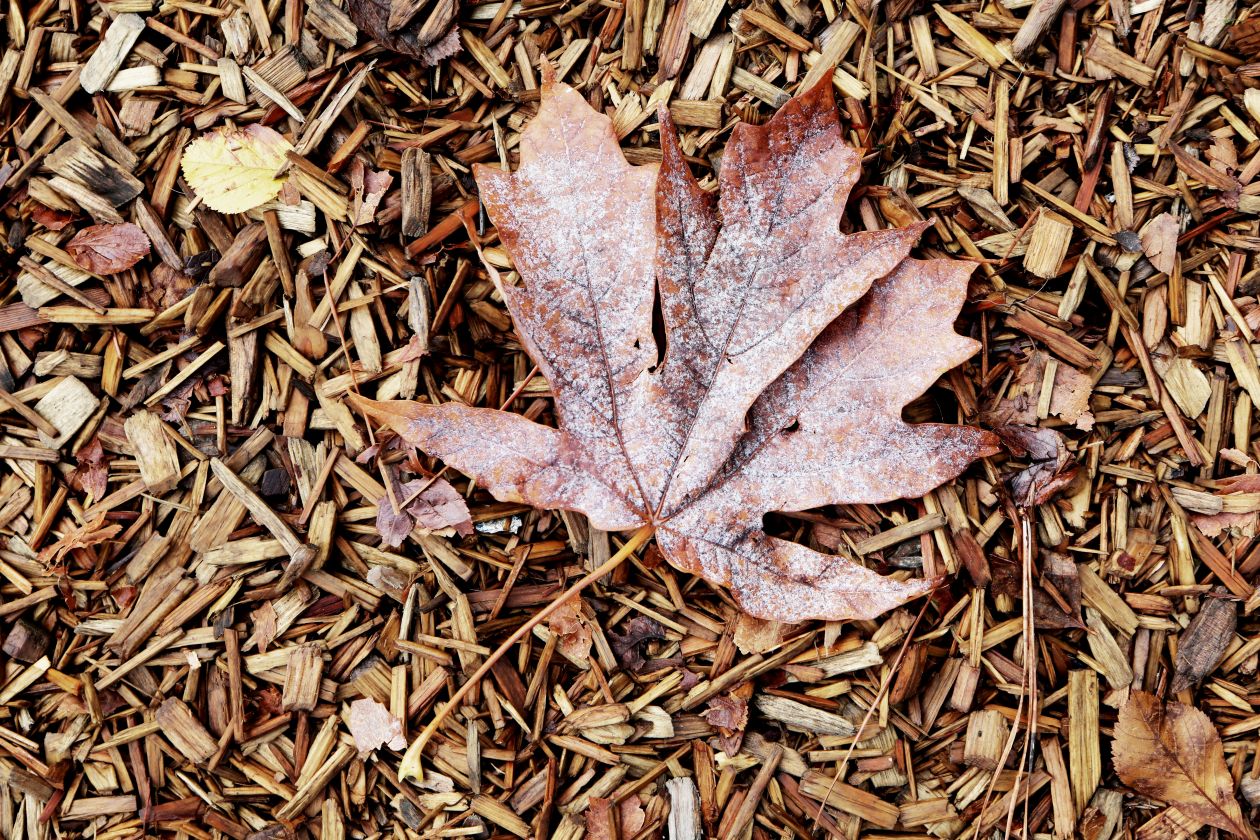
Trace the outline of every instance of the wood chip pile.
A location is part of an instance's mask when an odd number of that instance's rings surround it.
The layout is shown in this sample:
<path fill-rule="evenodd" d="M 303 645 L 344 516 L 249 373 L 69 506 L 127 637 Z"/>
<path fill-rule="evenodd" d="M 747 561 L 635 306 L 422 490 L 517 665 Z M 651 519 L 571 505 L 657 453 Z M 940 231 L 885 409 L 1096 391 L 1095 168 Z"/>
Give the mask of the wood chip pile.
<path fill-rule="evenodd" d="M 0 44 L 0 638 L 0 836 L 7 838 L 566 838 L 993 837 L 1190 838 L 1211 822 L 1189 803 L 1121 780 L 1112 761 L 1119 709 L 1138 690 L 1202 709 L 1220 739 L 1228 790 L 1251 821 L 1260 805 L 1260 446 L 1254 436 L 1260 399 L 1260 11 L 1236 0 L 1050 0 L 968 3 L 700 0 L 311 0 L 44 2 L 8 4 Z M 417 767 L 400 761 L 407 744 L 502 639 L 627 539 L 590 529 L 581 517 L 496 502 L 468 478 L 397 445 L 346 405 L 346 393 L 507 408 L 552 423 L 548 386 L 522 347 L 482 260 L 506 273 L 512 265 L 478 203 L 471 164 L 513 164 L 522 126 L 537 110 L 543 60 L 611 117 L 631 162 L 659 161 L 656 107 L 668 105 L 695 170 L 711 188 L 732 125 L 763 122 L 792 95 L 831 76 L 851 143 L 865 152 L 866 174 L 849 207 L 855 229 L 932 222 L 916 256 L 950 255 L 979 262 L 960 326 L 983 350 L 906 411 L 909 419 L 1039 428 L 922 500 L 770 517 L 773 532 L 892 571 L 948 578 L 936 595 L 873 622 L 779 625 L 742 616 L 725 593 L 669 568 L 650 545 L 518 644 L 444 723 Z M 267 125 L 288 139 L 278 197 L 246 213 L 218 213 L 183 180 L 186 146 L 211 128 Z M 378 503 L 411 501 L 436 481 L 449 481 L 471 510 L 471 527 L 416 527 L 395 547 L 377 532 Z M 142 230 L 150 252 L 118 270 L 87 228 L 128 222 Z"/>

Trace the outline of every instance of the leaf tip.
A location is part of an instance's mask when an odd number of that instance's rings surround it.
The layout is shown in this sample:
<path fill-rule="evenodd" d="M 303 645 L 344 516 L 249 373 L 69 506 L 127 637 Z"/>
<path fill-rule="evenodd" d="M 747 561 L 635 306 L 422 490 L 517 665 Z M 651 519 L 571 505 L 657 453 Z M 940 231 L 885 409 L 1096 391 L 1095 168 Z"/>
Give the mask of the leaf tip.
<path fill-rule="evenodd" d="M 549 92 L 557 83 L 556 70 L 556 66 L 545 56 L 540 59 L 540 67 L 543 93 Z"/>

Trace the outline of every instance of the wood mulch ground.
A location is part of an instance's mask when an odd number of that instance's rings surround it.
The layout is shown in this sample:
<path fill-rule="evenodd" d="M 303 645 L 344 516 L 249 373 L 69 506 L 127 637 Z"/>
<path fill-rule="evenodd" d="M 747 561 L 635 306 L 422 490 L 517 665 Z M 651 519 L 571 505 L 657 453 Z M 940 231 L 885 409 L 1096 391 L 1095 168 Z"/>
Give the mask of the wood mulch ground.
<path fill-rule="evenodd" d="M 118 0 L 110 3 L 43 0 L 6 6 L 0 55 L 0 225 L 4 249 L 0 334 L 0 837 L 235 838 L 623 837 L 791 837 L 1192 836 L 1200 824 L 1120 783 L 1109 750 L 1118 706 L 1136 688 L 1202 708 L 1219 733 L 1245 814 L 1260 806 L 1260 539 L 1257 334 L 1260 330 L 1260 15 L 1236 0 L 972 3 L 661 0 L 394 3 L 429 45 L 420 59 L 381 49 L 334 0 Z M 650 546 L 585 594 L 577 621 L 594 639 L 589 660 L 572 661 L 546 625 L 513 650 L 444 723 L 424 760 L 424 780 L 399 780 L 401 750 L 498 642 L 626 538 L 590 531 L 579 517 L 498 503 L 457 475 L 476 524 L 471 536 L 416 531 L 401 549 L 383 549 L 373 523 L 388 471 L 428 477 L 441 465 L 396 453 L 359 459 L 378 434 L 342 402 L 347 391 L 501 407 L 547 419 L 550 403 L 472 246 L 475 236 L 491 264 L 510 265 L 478 205 L 470 164 L 512 160 L 522 124 L 535 112 L 543 57 L 612 119 L 633 162 L 658 159 L 655 106 L 668 102 L 697 171 L 709 182 L 732 124 L 763 121 L 793 93 L 832 71 L 850 141 L 866 151 L 866 175 L 850 206 L 856 227 L 933 220 L 918 255 L 948 254 L 980 261 L 960 325 L 984 350 L 907 410 L 911 419 L 1030 424 L 1061 433 L 1067 451 L 1032 466 L 1066 485 L 1028 515 L 1035 638 L 1025 638 L 1019 517 L 998 492 L 1029 460 L 994 456 L 922 500 L 821 510 L 770 522 L 777 532 L 890 569 L 950 575 L 947 589 L 874 622 L 778 626 L 741 617 L 723 592 L 669 569 Z M 190 139 L 223 122 L 269 124 L 298 143 L 288 165 L 298 202 L 228 217 L 197 203 L 180 178 L 179 157 Z M 79 270 L 64 245 L 83 226 L 126 219 L 142 226 L 154 253 L 128 272 L 101 277 Z M 1183 648 L 1190 622 L 1210 608 L 1225 629 Z M 1036 666 L 1036 716 L 1024 704 L 1029 651 Z M 361 754 L 353 725 L 393 743 Z M 393 177 L 377 208 L 370 204 L 377 171 Z"/>

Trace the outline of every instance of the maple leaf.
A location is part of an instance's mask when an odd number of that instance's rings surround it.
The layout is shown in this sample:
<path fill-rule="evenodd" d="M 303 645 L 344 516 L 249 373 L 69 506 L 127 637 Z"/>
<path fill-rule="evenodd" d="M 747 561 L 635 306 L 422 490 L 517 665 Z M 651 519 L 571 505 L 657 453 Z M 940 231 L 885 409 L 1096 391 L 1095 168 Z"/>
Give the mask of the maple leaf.
<path fill-rule="evenodd" d="M 190 143 L 184 151 L 181 165 L 186 181 L 208 207 L 221 213 L 243 213 L 276 198 L 286 179 L 275 174 L 286 161 L 286 154 L 294 148 L 285 137 L 269 127 L 259 124 L 251 124 L 240 128 L 221 127 L 207 132 Z"/>
<path fill-rule="evenodd" d="M 132 267 L 150 253 L 150 241 L 141 228 L 131 223 L 93 225 L 81 230 L 67 243 L 66 248 L 78 266 L 96 274 L 105 275 L 116 274 Z"/>
<path fill-rule="evenodd" d="M 663 163 L 636 167 L 625 161 L 608 117 L 594 112 L 573 88 L 545 79 L 542 107 L 522 136 L 516 173 L 480 166 L 475 173 L 483 202 L 526 285 L 500 288 L 518 333 L 552 388 L 560 428 L 549 428 L 513 414 L 458 405 L 351 399 L 420 449 L 469 474 L 498 499 L 580 511 L 604 531 L 653 526 L 661 552 L 675 567 L 729 587 L 746 612 L 778 621 L 872 617 L 931 590 L 931 580 L 897 582 L 851 561 L 769 536 L 761 528 L 763 513 L 807 510 L 831 503 L 876 503 L 922 494 L 955 476 L 976 458 L 995 450 L 991 434 L 967 427 L 903 422 L 901 410 L 946 371 L 975 353 L 977 343 L 952 332 L 973 265 L 949 260 L 906 259 L 924 227 L 841 233 L 845 202 L 860 173 L 860 155 L 844 143 L 830 85 L 822 84 L 785 105 L 765 126 L 737 125 L 723 156 L 717 202 L 691 176 L 665 110 L 661 110 Z M 667 339 L 659 349 L 652 329 L 656 299 Z"/>
<path fill-rule="evenodd" d="M 1245 821 L 1233 792 L 1234 782 L 1225 761 L 1222 741 L 1208 717 L 1198 709 L 1175 702 L 1163 705 L 1155 695 L 1134 690 L 1120 710 L 1113 743 L 1113 759 L 1117 774 L 1124 783 L 1140 793 L 1176 806 L 1184 814 L 1198 821 L 1244 836 L 1251 836 L 1245 829 Z"/>

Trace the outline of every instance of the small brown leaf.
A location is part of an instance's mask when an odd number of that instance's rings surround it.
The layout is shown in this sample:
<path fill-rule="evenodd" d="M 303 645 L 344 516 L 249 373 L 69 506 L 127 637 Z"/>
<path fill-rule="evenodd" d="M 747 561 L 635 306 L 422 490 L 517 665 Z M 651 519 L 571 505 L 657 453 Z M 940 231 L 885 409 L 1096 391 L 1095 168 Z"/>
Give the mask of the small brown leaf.
<path fill-rule="evenodd" d="M 592 797 L 585 813 L 586 840 L 609 840 L 634 837 L 644 826 L 646 818 L 640 798 L 636 795 L 632 795 L 617 804 L 612 799 L 600 797 Z"/>
<path fill-rule="evenodd" d="M 1037 425 L 1037 407 L 1050 356 L 1043 351 L 1033 352 L 1021 367 L 1005 398 L 993 413 L 995 422 L 1026 425 Z M 1094 422 L 1090 404 L 1093 386 L 1092 377 L 1061 361 L 1055 369 L 1049 406 L 1049 414 L 1055 415 L 1085 431 L 1092 429 Z"/>
<path fill-rule="evenodd" d="M 132 223 L 94 225 L 79 231 L 65 247 L 79 266 L 96 274 L 109 275 L 121 272 L 132 267 L 150 252 L 150 241 L 141 228 Z"/>
<path fill-rule="evenodd" d="M 733 636 L 734 643 L 740 652 L 746 654 L 761 654 L 769 652 L 782 644 L 789 628 L 782 623 L 759 618 L 740 612 L 736 620 Z"/>
<path fill-rule="evenodd" d="M 394 179 L 390 173 L 372 170 L 365 167 L 358 157 L 352 161 L 348 174 L 352 190 L 352 203 L 351 220 L 353 225 L 358 226 L 372 223 L 379 207 Z"/>
<path fill-rule="evenodd" d="M 464 499 L 456 489 L 444 478 L 431 479 L 416 479 L 402 485 L 403 499 L 412 499 L 411 503 L 406 505 L 406 509 L 419 527 L 436 531 L 452 528 L 462 536 L 472 535 L 473 529 L 470 512 Z"/>
<path fill-rule="evenodd" d="M 644 666 L 647 660 L 641 647 L 651 641 L 662 641 L 666 639 L 665 628 L 654 619 L 644 616 L 636 616 L 627 622 L 625 632 L 609 631 L 608 636 L 610 644 L 619 663 L 623 668 L 635 672 Z"/>
<path fill-rule="evenodd" d="M 1248 837 L 1241 810 L 1234 794 L 1234 782 L 1225 761 L 1223 745 L 1209 718 L 1197 709 L 1173 701 L 1162 706 L 1157 696 L 1134 690 L 1120 711 L 1112 747 L 1115 769 L 1121 780 L 1139 793 L 1174 805 L 1185 814 L 1201 822 Z"/>
<path fill-rule="evenodd" d="M 94 436 L 90 442 L 75 453 L 77 467 L 68 477 L 72 486 L 82 491 L 90 493 L 93 499 L 102 499 L 108 490 L 108 478 L 110 459 L 105 453 L 98 435 Z"/>
<path fill-rule="evenodd" d="M 738 754 L 742 746 L 745 731 L 748 721 L 748 708 L 747 697 L 751 692 L 751 683 L 745 683 L 742 691 L 724 694 L 711 699 L 702 717 L 719 732 L 719 746 L 729 757 Z"/>
<path fill-rule="evenodd" d="M 444 479 L 417 479 L 400 484 L 393 468 L 385 472 L 393 487 L 393 497 L 404 507 L 401 512 L 396 509 L 390 493 L 386 493 L 379 501 L 376 528 L 386 546 L 399 547 L 415 527 L 439 532 L 450 529 L 463 536 L 473 534 L 473 528 L 467 504 L 457 490 Z"/>
<path fill-rule="evenodd" d="M 1157 270 L 1165 274 L 1170 274 L 1174 271 L 1177 251 L 1178 225 L 1176 218 L 1169 213 L 1161 213 L 1153 218 L 1143 227 L 1140 236 L 1144 253 Z"/>

